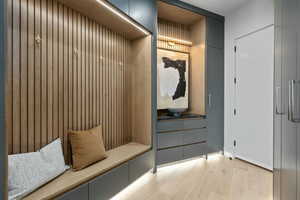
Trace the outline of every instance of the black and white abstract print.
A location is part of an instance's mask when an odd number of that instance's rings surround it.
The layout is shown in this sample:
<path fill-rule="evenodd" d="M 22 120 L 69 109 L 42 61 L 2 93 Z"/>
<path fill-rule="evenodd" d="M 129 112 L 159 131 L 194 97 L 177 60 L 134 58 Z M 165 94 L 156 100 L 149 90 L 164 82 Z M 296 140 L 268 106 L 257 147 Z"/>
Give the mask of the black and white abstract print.
<path fill-rule="evenodd" d="M 189 67 L 189 54 L 159 49 L 158 52 L 158 89 L 158 109 L 183 108 L 188 108 L 188 83 L 189 75 L 188 77 Z"/>

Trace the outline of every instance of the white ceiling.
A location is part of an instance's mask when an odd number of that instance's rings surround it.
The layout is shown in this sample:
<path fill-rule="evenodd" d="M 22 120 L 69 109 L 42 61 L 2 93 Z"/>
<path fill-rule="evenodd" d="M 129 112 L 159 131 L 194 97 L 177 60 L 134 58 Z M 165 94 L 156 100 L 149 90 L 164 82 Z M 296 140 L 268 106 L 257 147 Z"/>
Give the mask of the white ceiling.
<path fill-rule="evenodd" d="M 250 0 L 180 0 L 182 1 L 193 5 L 206 10 L 219 14 L 225 16 L 231 12 L 229 11 L 231 11 L 240 6 L 244 3 Z"/>

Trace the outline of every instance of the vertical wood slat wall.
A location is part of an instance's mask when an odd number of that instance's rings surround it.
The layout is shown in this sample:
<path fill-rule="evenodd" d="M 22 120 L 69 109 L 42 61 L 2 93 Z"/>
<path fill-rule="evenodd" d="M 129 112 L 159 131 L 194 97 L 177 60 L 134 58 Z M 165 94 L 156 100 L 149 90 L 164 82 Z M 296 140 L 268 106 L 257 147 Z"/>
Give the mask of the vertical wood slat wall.
<path fill-rule="evenodd" d="M 158 18 L 158 34 L 160 35 L 169 37 L 181 40 L 190 41 L 191 41 L 190 31 L 190 27 L 187 25 L 177 23 L 169 21 L 162 19 Z M 186 45 L 176 43 L 175 45 L 171 46 L 169 45 L 167 41 L 158 40 L 157 44 L 158 48 L 170 50 L 178 51 L 186 53 L 190 53 L 190 47 Z"/>
<path fill-rule="evenodd" d="M 77 12 L 53 0 L 8 0 L 8 60 L 6 86 L 6 128 L 8 139 L 8 153 L 11 154 L 35 151 L 59 137 L 63 140 L 65 156 L 68 151 L 68 143 L 67 130 L 71 129 L 76 130 L 88 129 L 99 124 L 103 124 L 103 133 L 106 149 L 111 149 L 127 143 L 131 140 L 130 128 L 125 127 L 128 119 L 126 107 L 127 101 L 126 92 L 130 86 L 130 80 L 126 79 L 128 71 L 128 54 L 130 47 L 130 41 L 98 24 Z"/>

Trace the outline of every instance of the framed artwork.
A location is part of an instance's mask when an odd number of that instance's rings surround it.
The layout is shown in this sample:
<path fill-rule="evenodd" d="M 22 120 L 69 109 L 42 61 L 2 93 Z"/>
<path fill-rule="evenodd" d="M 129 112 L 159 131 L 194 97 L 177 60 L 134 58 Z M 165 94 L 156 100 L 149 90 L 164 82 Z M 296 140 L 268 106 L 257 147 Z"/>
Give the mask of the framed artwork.
<path fill-rule="evenodd" d="M 161 49 L 158 49 L 157 60 L 157 70 L 158 78 L 157 76 L 158 81 L 157 88 L 157 98 L 158 109 L 188 109 L 189 93 L 188 95 L 189 87 L 189 54 L 173 51 Z"/>

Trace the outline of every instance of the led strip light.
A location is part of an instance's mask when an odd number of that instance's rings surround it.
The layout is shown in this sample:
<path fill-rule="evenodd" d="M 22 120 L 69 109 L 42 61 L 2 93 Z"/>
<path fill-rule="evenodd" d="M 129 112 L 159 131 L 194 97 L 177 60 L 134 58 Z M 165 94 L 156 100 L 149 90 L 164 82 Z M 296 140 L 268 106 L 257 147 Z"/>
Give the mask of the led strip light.
<path fill-rule="evenodd" d="M 100 4 L 109 10 L 122 19 L 128 23 L 132 25 L 140 31 L 146 35 L 149 35 L 149 32 L 144 29 L 143 28 L 139 26 L 128 18 L 128 17 L 121 13 L 106 2 L 102 0 L 96 0 L 96 2 Z"/>

